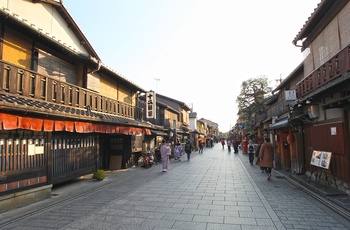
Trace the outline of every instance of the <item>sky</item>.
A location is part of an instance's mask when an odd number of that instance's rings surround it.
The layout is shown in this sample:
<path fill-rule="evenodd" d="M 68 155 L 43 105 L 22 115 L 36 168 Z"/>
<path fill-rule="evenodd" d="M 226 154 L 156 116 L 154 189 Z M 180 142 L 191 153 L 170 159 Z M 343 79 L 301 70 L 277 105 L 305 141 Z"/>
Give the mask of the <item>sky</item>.
<path fill-rule="evenodd" d="M 303 57 L 300 47 L 293 46 L 292 42 L 321 0 L 166 0 L 64 0 L 63 4 L 71 15 L 99 56 L 104 64 L 130 81 L 147 91 L 152 90 L 160 94 L 185 103 L 197 113 L 197 119 L 204 118 L 219 124 L 219 132 L 227 132 L 236 124 L 238 109 L 236 101 L 241 89 L 241 84 L 245 80 L 262 76 L 268 77 L 271 87 L 275 88 L 278 84 L 278 80 L 286 78 L 302 61 Z"/>

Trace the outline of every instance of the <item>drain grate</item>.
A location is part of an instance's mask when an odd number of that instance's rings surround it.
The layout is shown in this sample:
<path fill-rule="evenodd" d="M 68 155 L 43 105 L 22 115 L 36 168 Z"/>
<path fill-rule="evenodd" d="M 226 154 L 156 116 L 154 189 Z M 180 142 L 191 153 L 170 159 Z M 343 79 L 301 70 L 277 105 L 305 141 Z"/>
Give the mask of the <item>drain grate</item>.
<path fill-rule="evenodd" d="M 51 194 L 51 196 L 58 196 L 60 194 Z"/>

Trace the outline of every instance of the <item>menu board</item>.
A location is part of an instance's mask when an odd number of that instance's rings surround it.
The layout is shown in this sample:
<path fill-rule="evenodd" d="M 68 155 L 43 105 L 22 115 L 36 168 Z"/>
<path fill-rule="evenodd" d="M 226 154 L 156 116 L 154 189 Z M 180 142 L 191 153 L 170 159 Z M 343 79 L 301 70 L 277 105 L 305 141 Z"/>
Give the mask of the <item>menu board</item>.
<path fill-rule="evenodd" d="M 312 165 L 326 169 L 328 169 L 329 168 L 332 154 L 331 152 L 319 151 L 314 150 L 312 155 L 310 164 Z"/>

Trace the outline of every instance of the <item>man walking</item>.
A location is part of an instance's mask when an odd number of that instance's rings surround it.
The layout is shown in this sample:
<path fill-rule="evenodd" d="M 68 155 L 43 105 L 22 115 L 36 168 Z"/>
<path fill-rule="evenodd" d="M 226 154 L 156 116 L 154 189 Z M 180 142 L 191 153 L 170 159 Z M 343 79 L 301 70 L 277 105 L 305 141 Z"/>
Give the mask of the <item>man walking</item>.
<path fill-rule="evenodd" d="M 254 147 L 254 143 L 252 139 L 250 139 L 248 145 L 248 149 L 249 161 L 251 165 L 253 165 L 254 157 L 254 152 L 255 148 Z"/>

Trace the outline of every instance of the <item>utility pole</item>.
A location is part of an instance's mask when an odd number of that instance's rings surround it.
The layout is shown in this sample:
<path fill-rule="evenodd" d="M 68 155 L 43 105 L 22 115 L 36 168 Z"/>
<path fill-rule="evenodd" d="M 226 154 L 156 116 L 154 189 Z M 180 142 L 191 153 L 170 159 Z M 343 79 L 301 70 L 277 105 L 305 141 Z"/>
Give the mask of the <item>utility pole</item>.
<path fill-rule="evenodd" d="M 156 93 L 158 93 L 158 82 L 161 80 L 158 78 L 154 78 L 154 79 L 156 82 Z"/>

